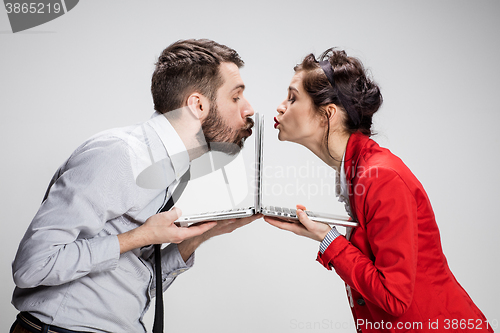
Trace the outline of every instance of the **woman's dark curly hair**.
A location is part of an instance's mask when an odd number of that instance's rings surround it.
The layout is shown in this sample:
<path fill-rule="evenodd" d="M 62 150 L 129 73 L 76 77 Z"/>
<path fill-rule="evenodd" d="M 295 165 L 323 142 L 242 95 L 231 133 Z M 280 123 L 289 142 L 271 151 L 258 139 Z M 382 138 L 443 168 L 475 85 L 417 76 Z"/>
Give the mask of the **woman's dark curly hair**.
<path fill-rule="evenodd" d="M 351 134 L 359 131 L 364 134 L 370 136 L 373 134 L 371 128 L 373 115 L 379 108 L 383 100 L 380 90 L 377 84 L 368 77 L 361 61 L 356 58 L 347 56 L 345 51 L 331 48 L 321 54 L 318 61 L 312 53 L 305 57 L 302 62 L 294 67 L 296 73 L 303 72 L 303 79 L 302 83 L 305 90 L 312 99 L 317 112 L 327 117 L 325 106 L 332 103 L 339 107 L 343 111 L 344 117 L 344 128 Z M 328 60 L 333 69 L 334 88 L 330 83 L 325 73 L 318 63 L 324 60 Z M 360 121 L 357 125 L 349 114 L 349 112 L 356 112 Z M 350 111 L 346 112 L 344 103 L 349 105 Z M 338 90 L 342 94 L 343 104 L 340 100 Z M 330 128 L 328 127 L 327 137 L 328 137 Z"/>

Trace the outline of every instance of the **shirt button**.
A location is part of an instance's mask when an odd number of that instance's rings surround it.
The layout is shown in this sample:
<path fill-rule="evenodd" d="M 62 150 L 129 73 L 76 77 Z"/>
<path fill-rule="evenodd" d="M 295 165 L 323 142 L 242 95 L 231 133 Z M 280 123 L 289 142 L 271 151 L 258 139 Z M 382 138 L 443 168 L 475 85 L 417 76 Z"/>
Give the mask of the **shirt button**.
<path fill-rule="evenodd" d="M 357 304 L 361 306 L 364 306 L 366 304 L 364 299 L 363 298 L 359 298 L 358 300 L 357 298 Z"/>

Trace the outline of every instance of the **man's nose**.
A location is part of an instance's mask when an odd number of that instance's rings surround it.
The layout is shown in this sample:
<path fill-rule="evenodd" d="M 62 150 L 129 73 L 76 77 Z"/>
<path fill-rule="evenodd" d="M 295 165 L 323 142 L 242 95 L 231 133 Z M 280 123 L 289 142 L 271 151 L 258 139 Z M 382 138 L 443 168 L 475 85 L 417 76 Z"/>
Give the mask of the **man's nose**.
<path fill-rule="evenodd" d="M 254 110 L 253 108 L 246 98 L 245 99 L 246 103 L 243 109 L 242 113 L 242 117 L 245 118 L 250 117 L 254 115 Z"/>

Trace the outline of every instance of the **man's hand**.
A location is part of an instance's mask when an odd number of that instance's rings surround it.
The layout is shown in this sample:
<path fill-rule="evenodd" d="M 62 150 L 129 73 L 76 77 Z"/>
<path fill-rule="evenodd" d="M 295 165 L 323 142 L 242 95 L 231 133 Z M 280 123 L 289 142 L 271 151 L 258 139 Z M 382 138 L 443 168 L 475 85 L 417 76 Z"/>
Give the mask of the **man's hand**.
<path fill-rule="evenodd" d="M 118 235 L 118 239 L 120 244 L 120 254 L 133 249 L 153 244 L 172 243 L 180 243 L 185 240 L 193 237 L 201 235 L 217 225 L 217 222 L 208 222 L 187 228 L 177 227 L 174 223 L 182 213 L 179 208 L 173 208 L 172 210 L 154 215 L 147 219 L 144 224 L 130 231 Z"/>
<path fill-rule="evenodd" d="M 186 240 L 178 244 L 178 248 L 181 255 L 185 262 L 189 258 L 199 245 L 210 238 L 224 234 L 230 233 L 235 230 L 246 225 L 259 218 L 262 217 L 262 214 L 255 214 L 255 215 L 248 217 L 238 219 L 224 220 L 209 223 L 216 223 L 216 226 L 212 228 L 206 232 L 200 235 Z M 197 224 L 188 227 L 190 228 L 197 227 Z"/>
<path fill-rule="evenodd" d="M 207 240 L 213 237 L 229 233 L 254 221 L 262 216 L 261 214 L 257 214 L 252 216 L 243 218 L 227 220 L 216 221 L 216 226 L 209 230 L 205 233 L 200 236 L 202 239 Z"/>
<path fill-rule="evenodd" d="M 321 242 L 331 229 L 331 227 L 324 223 L 312 221 L 303 210 L 307 209 L 301 205 L 297 205 L 297 216 L 299 219 L 300 223 L 294 222 L 285 222 L 279 218 L 269 217 L 267 216 L 263 219 L 272 225 L 281 229 L 290 231 L 298 235 L 310 238 L 317 241 Z"/>

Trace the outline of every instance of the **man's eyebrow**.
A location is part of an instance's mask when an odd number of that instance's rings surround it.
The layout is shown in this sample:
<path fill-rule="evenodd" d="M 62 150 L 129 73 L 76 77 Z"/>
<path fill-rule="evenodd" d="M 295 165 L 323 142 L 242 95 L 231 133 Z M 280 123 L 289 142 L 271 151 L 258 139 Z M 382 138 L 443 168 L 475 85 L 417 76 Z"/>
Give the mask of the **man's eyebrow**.
<path fill-rule="evenodd" d="M 240 84 L 236 86 L 230 91 L 232 92 L 239 89 L 243 90 L 245 89 L 245 85 L 244 84 Z"/>

